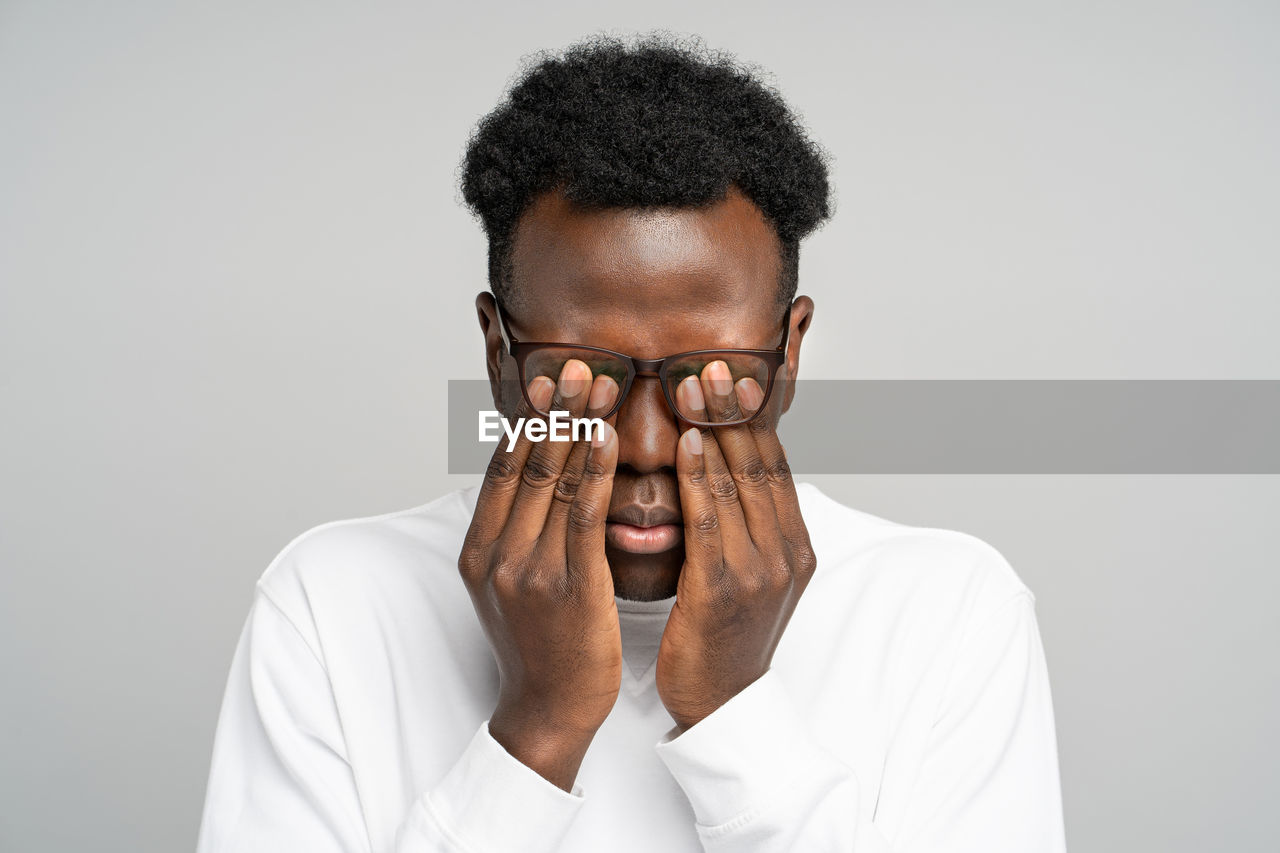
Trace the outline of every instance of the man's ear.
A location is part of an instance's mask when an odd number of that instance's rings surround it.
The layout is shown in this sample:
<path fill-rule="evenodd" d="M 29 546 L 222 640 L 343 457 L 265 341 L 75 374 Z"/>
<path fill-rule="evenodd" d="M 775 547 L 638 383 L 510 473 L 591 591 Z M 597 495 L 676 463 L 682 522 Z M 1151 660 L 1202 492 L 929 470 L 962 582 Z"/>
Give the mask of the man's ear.
<path fill-rule="evenodd" d="M 496 302 L 492 294 L 486 291 L 478 294 L 475 301 L 476 310 L 485 345 L 486 366 L 491 388 L 491 392 L 496 409 L 502 411 L 500 385 L 504 348 L 498 320 Z"/>
<path fill-rule="evenodd" d="M 786 358 L 786 382 L 784 386 L 783 413 L 790 409 L 795 393 L 795 381 L 798 377 L 800 352 L 803 339 L 811 323 L 815 308 L 813 300 L 807 296 L 799 296 L 793 303 L 790 316 L 790 333 Z"/>

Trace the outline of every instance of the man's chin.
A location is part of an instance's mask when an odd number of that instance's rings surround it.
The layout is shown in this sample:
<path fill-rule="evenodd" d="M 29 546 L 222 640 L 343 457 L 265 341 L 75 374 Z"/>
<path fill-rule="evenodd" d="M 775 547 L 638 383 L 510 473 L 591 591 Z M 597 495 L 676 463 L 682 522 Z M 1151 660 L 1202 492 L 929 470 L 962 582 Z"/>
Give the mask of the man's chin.
<path fill-rule="evenodd" d="M 655 554 L 644 554 L 632 553 L 606 546 L 606 555 L 614 582 L 615 595 L 623 599 L 641 601 L 659 600 L 675 595 L 680 571 L 684 561 L 684 548 L 680 546 Z"/>

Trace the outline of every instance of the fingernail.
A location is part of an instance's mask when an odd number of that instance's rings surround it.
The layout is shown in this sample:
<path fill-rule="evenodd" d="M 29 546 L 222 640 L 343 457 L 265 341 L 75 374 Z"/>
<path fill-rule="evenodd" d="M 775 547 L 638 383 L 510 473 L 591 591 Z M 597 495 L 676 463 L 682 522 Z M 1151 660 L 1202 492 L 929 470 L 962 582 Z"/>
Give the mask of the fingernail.
<path fill-rule="evenodd" d="M 681 440 L 684 445 L 687 452 L 694 455 L 701 455 L 703 451 L 701 434 L 699 429 L 688 429 Z"/>
<path fill-rule="evenodd" d="M 545 411 L 549 405 L 555 388 L 555 383 L 545 376 L 539 376 L 530 382 L 528 392 L 529 399 L 535 410 Z"/>
<path fill-rule="evenodd" d="M 706 371 L 713 392 L 719 396 L 726 396 L 731 392 L 733 385 L 731 374 L 726 364 L 722 361 L 715 361 L 707 366 Z"/>
<path fill-rule="evenodd" d="M 748 378 L 740 381 L 736 384 L 738 399 L 743 405 L 751 410 L 755 410 L 759 408 L 763 400 L 763 392 L 755 380 Z"/>
<path fill-rule="evenodd" d="M 611 405 L 616 395 L 617 385 L 611 377 L 605 376 L 595 378 L 588 401 L 588 411 L 595 411 L 603 410 Z"/>
<path fill-rule="evenodd" d="M 591 377 L 590 371 L 586 364 L 576 359 L 571 359 L 562 368 L 559 385 L 562 396 L 566 398 L 576 397 L 584 391 Z"/>
<path fill-rule="evenodd" d="M 591 430 L 592 436 L 591 443 L 594 448 L 600 448 L 607 444 L 611 437 L 613 432 L 612 427 L 606 422 L 602 422 L 600 427 L 593 426 Z"/>
<path fill-rule="evenodd" d="M 677 402 L 685 414 L 693 415 L 704 410 L 705 402 L 697 377 L 689 376 L 677 386 Z"/>

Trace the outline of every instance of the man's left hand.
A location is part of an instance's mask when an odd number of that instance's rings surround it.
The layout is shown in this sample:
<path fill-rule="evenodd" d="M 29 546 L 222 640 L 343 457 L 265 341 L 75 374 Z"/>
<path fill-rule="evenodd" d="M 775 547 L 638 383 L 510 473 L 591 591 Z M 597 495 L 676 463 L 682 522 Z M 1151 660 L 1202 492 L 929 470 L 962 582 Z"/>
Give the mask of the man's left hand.
<path fill-rule="evenodd" d="M 657 690 L 680 731 L 695 725 L 765 673 L 789 619 L 817 564 L 774 420 L 767 411 L 746 424 L 689 429 L 680 437 L 677 453 L 677 470 L 685 533 L 685 561 L 677 586 L 677 598 L 664 632 L 656 668 Z M 751 378 L 734 382 L 724 362 L 712 362 L 699 377 L 688 377 L 677 389 L 678 407 L 703 421 L 723 422 L 758 409 L 765 395 Z"/>

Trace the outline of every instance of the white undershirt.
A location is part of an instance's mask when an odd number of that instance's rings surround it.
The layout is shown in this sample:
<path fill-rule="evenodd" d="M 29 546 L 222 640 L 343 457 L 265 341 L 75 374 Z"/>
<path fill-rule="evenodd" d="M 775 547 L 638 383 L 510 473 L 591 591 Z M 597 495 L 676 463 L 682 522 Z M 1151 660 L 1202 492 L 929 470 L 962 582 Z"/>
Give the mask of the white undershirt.
<path fill-rule="evenodd" d="M 656 691 L 653 663 L 672 602 L 619 602 L 624 658 L 623 684 L 616 705 L 587 752 L 573 792 L 562 791 L 508 755 L 486 730 L 499 688 L 495 664 L 455 565 L 477 494 L 471 489 L 401 513 L 322 525 L 290 543 L 263 574 L 233 662 L 216 738 L 199 847 L 201 853 L 232 851 L 372 851 L 477 853 L 774 851 L 972 851 L 976 853 L 1058 853 L 1064 846 L 1053 714 L 1032 596 L 995 549 L 966 534 L 898 525 L 839 505 L 810 485 L 797 490 L 819 564 L 765 675 L 678 738 Z"/>
<path fill-rule="evenodd" d="M 618 613 L 624 660 L 633 678 L 638 682 L 654 675 L 650 670 L 655 666 L 663 632 L 676 598 L 672 596 L 664 599 L 644 602 L 615 598 Z"/>

